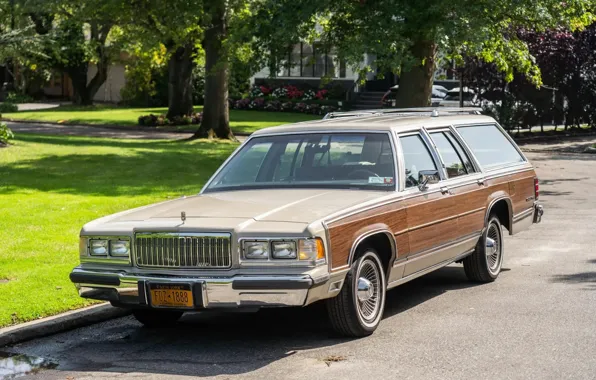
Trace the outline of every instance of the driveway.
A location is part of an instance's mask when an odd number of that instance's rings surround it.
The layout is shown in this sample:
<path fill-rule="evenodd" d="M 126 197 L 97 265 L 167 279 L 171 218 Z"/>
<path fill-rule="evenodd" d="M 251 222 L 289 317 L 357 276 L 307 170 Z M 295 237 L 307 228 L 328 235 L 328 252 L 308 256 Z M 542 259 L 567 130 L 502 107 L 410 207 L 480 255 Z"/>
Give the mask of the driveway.
<path fill-rule="evenodd" d="M 596 201 L 592 193 L 596 185 L 596 157 L 592 155 L 576 155 L 532 153 L 528 156 L 537 167 L 545 210 L 544 222 L 523 233 L 507 239 L 504 270 L 496 282 L 482 286 L 468 282 L 460 265 L 452 265 L 390 291 L 383 322 L 373 336 L 357 340 L 338 339 L 329 335 L 323 311 L 316 307 L 292 310 L 273 310 L 250 314 L 203 314 L 186 316 L 181 323 L 170 329 L 148 330 L 129 317 L 111 321 L 10 347 L 4 350 L 30 355 L 29 361 L 47 359 L 58 368 L 41 370 L 28 377 L 36 379 L 156 378 L 169 379 L 179 376 L 214 377 L 224 379 L 594 379 L 596 375 L 596 237 L 594 231 Z"/>

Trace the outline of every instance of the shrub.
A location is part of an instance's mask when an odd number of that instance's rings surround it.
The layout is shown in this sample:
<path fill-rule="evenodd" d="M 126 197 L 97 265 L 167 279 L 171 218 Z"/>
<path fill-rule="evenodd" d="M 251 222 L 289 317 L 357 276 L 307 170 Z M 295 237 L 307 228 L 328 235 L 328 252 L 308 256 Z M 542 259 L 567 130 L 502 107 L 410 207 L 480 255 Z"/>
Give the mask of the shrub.
<path fill-rule="evenodd" d="M 281 102 L 277 101 L 273 100 L 275 101 L 270 101 L 265 105 L 264 110 L 271 111 L 280 111 L 281 109 Z"/>
<path fill-rule="evenodd" d="M 13 92 L 9 92 L 6 97 L 5 101 L 9 103 L 16 103 L 16 104 L 33 102 L 34 100 L 30 95 Z"/>
<path fill-rule="evenodd" d="M 179 125 L 183 125 L 200 124 L 202 120 L 202 113 L 192 113 L 194 114 L 174 117 L 171 121 L 164 115 L 156 115 L 152 114 L 140 116 L 138 119 L 138 124 L 141 126 L 146 126 L 151 127 L 173 125 L 171 126 Z"/>
<path fill-rule="evenodd" d="M 307 109 L 307 104 L 305 103 L 296 103 L 294 106 L 294 111 L 305 113 Z"/>
<path fill-rule="evenodd" d="M 284 87 L 279 87 L 272 92 L 271 96 L 276 99 L 279 99 L 288 98 L 288 90 Z"/>
<path fill-rule="evenodd" d="M 293 110 L 294 108 L 294 103 L 290 102 L 285 102 L 281 104 L 280 110 L 288 112 Z"/>
<path fill-rule="evenodd" d="M 150 115 L 145 115 L 139 116 L 138 121 L 138 125 L 143 126 L 156 126 L 157 124 L 157 116 L 152 114 L 148 114 Z"/>
<path fill-rule="evenodd" d="M 327 99 L 328 93 L 328 91 L 324 89 L 317 91 L 317 93 L 315 95 L 316 98 L 320 100 L 322 100 Z"/>
<path fill-rule="evenodd" d="M 310 104 L 306 106 L 306 111 L 307 113 L 316 114 L 321 114 L 321 106 L 318 104 Z"/>
<path fill-rule="evenodd" d="M 321 108 L 321 114 L 326 114 L 332 112 L 334 112 L 338 110 L 338 108 L 333 106 L 327 105 L 322 105 Z"/>
<path fill-rule="evenodd" d="M 329 99 L 341 100 L 345 99 L 347 90 L 340 84 L 338 83 L 334 83 L 328 88 L 328 92 L 327 95 Z"/>
<path fill-rule="evenodd" d="M 299 90 L 297 87 L 293 86 L 285 86 L 285 88 L 287 92 L 287 98 L 290 99 L 299 99 L 303 97 L 304 93 L 304 91 Z"/>
<path fill-rule="evenodd" d="M 0 145 L 7 145 L 9 141 L 10 140 L 14 138 L 14 135 L 10 128 L 5 124 L 7 123 L 0 123 Z"/>
<path fill-rule="evenodd" d="M 261 110 L 264 108 L 265 104 L 265 100 L 262 98 L 256 98 L 251 101 L 249 105 L 249 109 L 257 110 Z"/>
<path fill-rule="evenodd" d="M 18 111 L 18 107 L 16 104 L 9 102 L 5 102 L 0 104 L 0 113 L 9 113 L 16 112 Z"/>
<path fill-rule="evenodd" d="M 242 99 L 238 100 L 237 100 L 234 105 L 234 109 L 242 110 L 249 109 L 250 103 L 251 105 L 251 100 L 247 98 Z"/>
<path fill-rule="evenodd" d="M 302 99 L 305 100 L 311 100 L 315 99 L 316 95 L 314 91 L 312 90 L 306 90 L 308 91 L 304 92 Z"/>

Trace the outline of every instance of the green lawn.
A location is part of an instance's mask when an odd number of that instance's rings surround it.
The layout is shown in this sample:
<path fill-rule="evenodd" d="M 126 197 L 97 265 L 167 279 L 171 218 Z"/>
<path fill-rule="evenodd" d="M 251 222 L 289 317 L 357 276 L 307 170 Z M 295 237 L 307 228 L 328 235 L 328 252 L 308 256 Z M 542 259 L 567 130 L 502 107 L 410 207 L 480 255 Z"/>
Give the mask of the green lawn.
<path fill-rule="evenodd" d="M 89 107 L 63 106 L 46 110 L 24 111 L 13 113 L 6 113 L 2 115 L 6 119 L 57 122 L 68 124 L 114 125 L 135 126 L 140 115 L 166 113 L 167 108 L 130 108 L 99 105 Z M 261 128 L 302 121 L 321 119 L 321 116 L 296 113 L 288 113 L 253 111 L 230 110 L 230 123 L 234 132 L 251 133 Z M 182 129 L 194 131 L 197 126 L 186 126 Z M 196 111 L 201 111 L 203 107 L 195 107 Z"/>
<path fill-rule="evenodd" d="M 78 262 L 78 233 L 83 224 L 98 217 L 134 207 L 186 194 L 196 194 L 212 173 L 238 144 L 230 142 L 197 140 L 192 142 L 148 141 L 18 134 L 13 146 L 0 149 L 0 255 L 0 327 L 57 313 L 82 306 L 88 303 L 79 298 L 68 277 L 70 271 Z"/>

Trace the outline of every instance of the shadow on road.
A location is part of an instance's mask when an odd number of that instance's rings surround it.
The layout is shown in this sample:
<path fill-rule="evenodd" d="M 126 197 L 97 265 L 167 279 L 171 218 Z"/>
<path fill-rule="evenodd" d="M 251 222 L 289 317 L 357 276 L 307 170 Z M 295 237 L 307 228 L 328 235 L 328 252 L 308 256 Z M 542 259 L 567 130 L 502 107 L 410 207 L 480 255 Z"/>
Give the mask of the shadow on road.
<path fill-rule="evenodd" d="M 232 375 L 250 372 L 292 355 L 298 350 L 326 348 L 325 355 L 333 355 L 333 347 L 348 341 L 331 333 L 327 319 L 325 305 L 321 303 L 306 308 L 270 309 L 252 313 L 224 313 L 208 312 L 185 315 L 179 323 L 169 328 L 152 330 L 142 327 L 130 317 L 49 338 L 53 343 L 46 343 L 44 349 L 53 352 L 51 357 L 60 363 L 59 371 L 137 372 L 197 376 Z M 400 314 L 446 292 L 459 290 L 476 285 L 467 281 L 460 265 L 442 269 L 392 290 L 388 294 L 384 320 L 400 318 Z"/>

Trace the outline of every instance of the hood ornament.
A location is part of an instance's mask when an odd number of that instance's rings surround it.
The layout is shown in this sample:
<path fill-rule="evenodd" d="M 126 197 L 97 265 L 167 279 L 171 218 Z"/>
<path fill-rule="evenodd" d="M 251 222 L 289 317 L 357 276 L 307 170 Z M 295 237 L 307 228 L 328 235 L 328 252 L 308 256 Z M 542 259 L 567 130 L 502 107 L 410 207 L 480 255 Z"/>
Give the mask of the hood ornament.
<path fill-rule="evenodd" d="M 187 212 L 183 211 L 181 213 L 181 219 L 183 223 L 185 222 L 186 218 L 186 213 Z"/>

